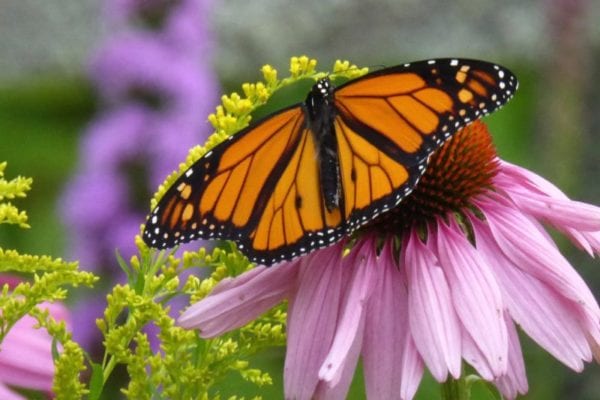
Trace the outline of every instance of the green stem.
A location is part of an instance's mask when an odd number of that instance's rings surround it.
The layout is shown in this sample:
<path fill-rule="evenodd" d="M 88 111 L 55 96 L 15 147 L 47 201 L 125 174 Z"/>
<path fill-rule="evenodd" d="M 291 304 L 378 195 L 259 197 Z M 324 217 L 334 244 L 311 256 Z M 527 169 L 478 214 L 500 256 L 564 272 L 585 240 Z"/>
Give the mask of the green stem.
<path fill-rule="evenodd" d="M 441 395 L 442 400 L 470 400 L 470 385 L 468 385 L 466 380 L 464 376 L 462 376 L 458 379 L 450 378 L 445 382 L 441 385 Z"/>
<path fill-rule="evenodd" d="M 103 386 L 107 382 L 109 378 L 117 363 L 116 362 L 116 358 L 112 355 L 109 359 L 108 363 L 105 365 L 103 373 Z"/>

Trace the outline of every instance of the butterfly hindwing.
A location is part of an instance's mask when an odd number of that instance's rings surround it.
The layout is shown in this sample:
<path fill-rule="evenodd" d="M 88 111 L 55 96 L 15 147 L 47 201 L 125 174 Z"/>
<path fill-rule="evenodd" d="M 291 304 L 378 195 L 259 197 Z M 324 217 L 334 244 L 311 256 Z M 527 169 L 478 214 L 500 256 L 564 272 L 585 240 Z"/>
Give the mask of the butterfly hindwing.
<path fill-rule="evenodd" d="M 374 143 L 368 140 L 349 125 L 342 118 L 338 118 L 335 123 L 338 147 L 341 181 L 343 189 L 344 217 L 347 222 L 347 233 L 351 233 L 355 229 L 371 220 L 381 213 L 388 211 L 392 203 L 397 203 L 411 191 L 425 168 L 426 159 L 422 159 L 420 163 L 412 164 L 404 164 L 393 158 Z"/>
<path fill-rule="evenodd" d="M 275 183 L 270 187 L 268 199 L 262 213 L 257 213 L 259 219 L 255 230 L 251 233 L 250 241 L 242 240 L 243 251 L 252 259 L 262 263 L 268 263 L 291 258 L 328 245 L 339 239 L 346 233 L 344 221 L 340 209 L 329 211 L 325 206 L 316 158 L 315 138 L 307 128 L 300 133 L 298 144 L 293 154 Z"/>

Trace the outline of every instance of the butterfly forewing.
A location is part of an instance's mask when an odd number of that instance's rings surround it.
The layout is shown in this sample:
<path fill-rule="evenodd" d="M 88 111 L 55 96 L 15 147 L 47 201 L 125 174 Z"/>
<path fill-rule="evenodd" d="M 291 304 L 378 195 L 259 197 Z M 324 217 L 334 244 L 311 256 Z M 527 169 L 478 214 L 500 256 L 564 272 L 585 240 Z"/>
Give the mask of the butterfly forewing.
<path fill-rule="evenodd" d="M 271 190 L 263 212 L 258 214 L 259 218 L 256 229 L 251 233 L 251 243 L 244 239 L 240 240 L 246 254 L 252 259 L 262 263 L 270 263 L 303 254 L 315 248 L 323 247 L 340 238 L 345 232 L 342 215 L 339 209 L 328 211 L 325 205 L 320 184 L 314 137 L 308 129 L 303 129 L 298 145 L 293 155 Z"/>

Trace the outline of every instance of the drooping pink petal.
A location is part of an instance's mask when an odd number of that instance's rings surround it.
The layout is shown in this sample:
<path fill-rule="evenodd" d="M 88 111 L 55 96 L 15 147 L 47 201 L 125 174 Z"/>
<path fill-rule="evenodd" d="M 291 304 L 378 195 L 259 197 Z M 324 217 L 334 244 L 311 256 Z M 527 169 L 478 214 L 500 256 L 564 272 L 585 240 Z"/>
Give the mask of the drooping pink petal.
<path fill-rule="evenodd" d="M 9 389 L 8 387 L 1 383 L 0 384 L 0 399 L 7 400 L 26 400 L 26 398 Z"/>
<path fill-rule="evenodd" d="M 468 332 L 463 331 L 462 342 L 462 355 L 465 361 L 473 367 L 482 378 L 489 381 L 494 380 L 494 373 L 487 359 Z"/>
<path fill-rule="evenodd" d="M 54 373 L 54 365 L 51 354 L 52 338 L 42 329 L 34 329 L 35 320 L 28 315 L 19 320 L 7 335 L 2 343 L 2 348 L 0 352 L 0 380 L 7 384 L 47 391 L 51 390 Z"/>
<path fill-rule="evenodd" d="M 485 214 L 491 234 L 503 254 L 515 265 L 526 273 L 545 283 L 553 290 L 577 304 L 578 312 L 583 313 L 582 320 L 586 325 L 589 332 L 597 342 L 600 342 L 600 309 L 592 293 L 583 280 L 555 246 L 547 240 L 531 222 L 530 220 L 509 204 L 507 200 L 497 195 L 490 199 L 479 199 L 475 202 Z"/>
<path fill-rule="evenodd" d="M 295 264 L 290 265 L 283 264 L 269 268 L 263 266 L 257 267 L 235 278 L 225 280 L 217 285 L 210 295 L 189 307 L 179 318 L 178 322 L 182 327 L 199 329 L 202 337 L 214 337 L 228 331 L 245 325 L 282 301 L 295 288 L 298 269 Z"/>
<path fill-rule="evenodd" d="M 306 266 L 302 269 L 298 288 L 288 307 L 287 342 L 287 347 L 284 371 L 284 385 L 287 398 L 300 400 L 313 398 L 319 381 L 318 372 L 331 347 L 335 333 L 343 290 L 342 283 L 343 270 L 340 266 L 342 258 L 342 245 L 336 245 L 317 251 L 302 259 Z"/>
<path fill-rule="evenodd" d="M 547 222 L 568 236 L 575 245 L 587 252 L 590 256 L 594 256 L 594 252 L 600 254 L 600 208 L 595 206 L 570 200 L 560 189 L 540 176 L 520 167 L 501 160 L 500 172 L 494 179 L 495 186 L 503 190 L 515 203 L 522 211 L 535 217 Z M 554 207 L 554 202 L 559 202 L 558 206 Z"/>
<path fill-rule="evenodd" d="M 402 355 L 402 361 L 398 367 L 401 371 L 400 399 L 405 400 L 411 400 L 415 395 L 424 372 L 424 363 L 414 343 L 412 336 L 407 334 L 403 346 L 404 351 Z"/>
<path fill-rule="evenodd" d="M 593 296 L 581 278 L 551 241 L 532 225 L 531 221 L 505 199 L 500 196 L 491 196 L 494 198 L 478 199 L 475 203 L 485 210 L 486 217 L 496 242 L 505 254 L 518 266 L 525 269 L 530 269 L 540 275 L 540 279 L 544 278 L 558 288 L 562 288 L 566 296 L 576 301 L 587 300 L 583 303 L 590 303 L 590 307 L 597 308 L 592 306 L 595 302 Z M 584 289 L 582 294 L 578 294 L 579 289 Z"/>
<path fill-rule="evenodd" d="M 579 247 L 586 251 L 590 256 L 594 257 L 594 252 L 600 255 L 600 231 L 594 232 L 580 232 L 568 227 L 565 232 L 570 239 Z"/>
<path fill-rule="evenodd" d="M 448 226 L 441 220 L 437 225 L 437 232 L 430 232 L 433 240 L 437 243 L 438 258 L 447 275 L 452 294 L 453 304 L 463 326 L 487 360 L 495 376 L 499 376 L 505 373 L 507 368 L 508 340 L 503 314 L 504 305 L 502 300 L 501 291 L 489 266 L 473 246 L 469 243 L 456 224 Z"/>
<path fill-rule="evenodd" d="M 504 190 L 522 211 L 549 222 L 554 226 L 563 228 L 570 227 L 585 231 L 600 231 L 600 208 L 589 204 L 569 199 L 566 195 L 553 185 L 544 179 L 530 172 L 522 173 L 520 168 L 514 166 L 510 168 L 504 167 L 510 171 L 498 174 L 495 180 L 496 187 Z"/>
<path fill-rule="evenodd" d="M 548 222 L 557 227 L 570 227 L 585 231 L 596 231 L 600 230 L 600 208 L 584 203 L 567 199 L 558 199 L 530 193 L 526 192 L 520 193 L 514 191 L 509 193 L 511 197 L 519 207 L 522 210 Z"/>
<path fill-rule="evenodd" d="M 600 253 L 600 231 L 598 232 L 582 232 L 582 234 L 584 238 L 590 245 L 592 247 L 596 250 L 595 251 Z"/>
<path fill-rule="evenodd" d="M 5 337 L 1 345 L 0 358 L 0 382 L 7 385 L 16 386 L 48 392 L 52 390 L 52 382 L 55 371 L 52 355 L 52 337 L 42 328 L 36 328 L 38 320 L 28 315 L 19 319 Z M 70 325 L 68 309 L 61 303 L 43 303 L 38 307 L 48 311 L 51 317 L 57 321 L 63 321 Z"/>
<path fill-rule="evenodd" d="M 516 328 L 509 315 L 505 312 L 505 318 L 509 340 L 509 355 L 508 359 L 509 365 L 506 374 L 500 377 L 496 380 L 496 385 L 506 400 L 513 400 L 520 394 L 525 394 L 528 390 L 528 385 L 524 362 L 520 344 Z"/>
<path fill-rule="evenodd" d="M 457 379 L 461 374 L 461 335 L 459 321 L 452 304 L 452 298 L 446 277 L 435 254 L 421 242 L 414 229 L 406 239 L 403 254 L 403 264 L 406 271 L 408 283 L 408 310 L 410 330 L 415 344 L 425 363 L 435 379 L 441 382 L 445 381 L 449 372 Z"/>
<path fill-rule="evenodd" d="M 572 228 L 566 228 L 563 232 L 575 246 L 584 251 L 591 257 L 594 257 L 594 251 L 598 252 L 600 249 L 600 247 L 594 247 L 587 239 L 583 234 L 583 232 L 580 232 Z"/>
<path fill-rule="evenodd" d="M 317 386 L 314 397 L 315 399 L 340 400 L 346 399 L 359 358 L 364 329 L 364 317 L 360 322 L 359 330 L 353 345 L 350 346 L 349 350 L 345 355 L 344 363 L 340 370 L 339 374 L 334 381 L 331 382 L 320 380 Z"/>
<path fill-rule="evenodd" d="M 591 339 L 590 337 L 589 342 L 592 349 L 593 355 L 596 362 L 600 364 L 600 343 L 595 342 L 592 337 Z"/>
<path fill-rule="evenodd" d="M 569 304 L 566 298 L 536 277 L 525 272 L 507 258 L 495 242 L 492 234 L 487 226 L 474 216 L 471 221 L 475 234 L 479 251 L 491 266 L 501 285 L 506 305 L 511 316 L 522 328 L 531 337 L 555 357 L 569 367 L 579 371 L 583 368 L 582 360 L 589 360 L 591 355 L 585 334 L 586 330 L 577 318 L 580 313 L 574 312 L 575 303 Z"/>
<path fill-rule="evenodd" d="M 352 275 L 349 280 L 344 283 L 346 289 L 341 305 L 341 314 L 331 348 L 322 365 L 319 372 L 319 378 L 327 382 L 331 386 L 335 386 L 338 382 L 345 367 L 348 353 L 359 354 L 362 343 L 365 315 L 375 276 L 378 271 L 374 243 L 368 239 L 364 239 L 353 249 L 351 254 L 345 257 L 340 268 L 352 271 Z M 355 365 L 351 365 L 354 371 Z"/>
<path fill-rule="evenodd" d="M 228 276 L 222 279 L 212 290 L 209 295 L 215 295 L 222 292 L 242 286 L 250 282 L 258 276 L 264 273 L 267 268 L 259 265 L 254 268 L 250 269 L 243 273 L 237 276 Z"/>
<path fill-rule="evenodd" d="M 367 398 L 377 400 L 412 399 L 419 385 L 423 371 L 423 364 L 409 333 L 408 324 L 408 304 L 405 277 L 398 268 L 394 260 L 392 240 L 388 240 L 381 253 L 379 263 L 374 267 L 379 269 L 373 287 L 373 294 L 369 300 L 366 319 L 362 353 L 365 384 Z"/>
<path fill-rule="evenodd" d="M 508 162 L 504 160 L 498 159 L 500 167 L 499 172 L 494 179 L 495 183 L 499 180 L 504 181 L 508 176 L 509 180 L 509 184 L 517 184 L 533 191 L 537 191 L 540 193 L 545 193 L 552 197 L 561 198 L 566 198 L 567 196 L 556 186 L 544 178 L 524 168 Z"/>

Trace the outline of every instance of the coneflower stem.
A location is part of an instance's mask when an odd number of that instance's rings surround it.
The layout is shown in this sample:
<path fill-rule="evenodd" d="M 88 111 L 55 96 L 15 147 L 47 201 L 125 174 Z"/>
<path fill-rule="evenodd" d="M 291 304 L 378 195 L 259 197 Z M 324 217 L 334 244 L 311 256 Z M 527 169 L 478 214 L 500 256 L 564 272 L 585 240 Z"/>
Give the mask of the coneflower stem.
<path fill-rule="evenodd" d="M 470 386 L 462 375 L 459 379 L 450 378 L 445 382 L 441 385 L 441 400 L 469 400 L 471 396 L 470 395 Z"/>

